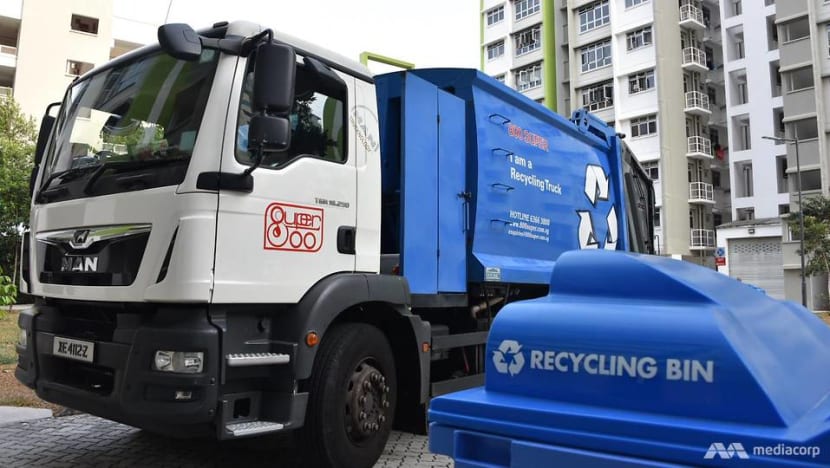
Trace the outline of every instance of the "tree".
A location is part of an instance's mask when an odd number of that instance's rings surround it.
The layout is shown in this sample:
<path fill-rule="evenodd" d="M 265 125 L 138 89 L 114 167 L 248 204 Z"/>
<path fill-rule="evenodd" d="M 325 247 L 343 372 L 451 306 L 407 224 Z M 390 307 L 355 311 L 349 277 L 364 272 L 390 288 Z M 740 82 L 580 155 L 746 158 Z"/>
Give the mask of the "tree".
<path fill-rule="evenodd" d="M 830 273 L 830 199 L 823 196 L 817 196 L 806 199 L 803 205 L 804 225 L 804 254 L 807 258 L 805 276 Z M 803 212 L 796 212 L 790 214 L 786 219 L 793 233 L 793 239 L 800 239 L 800 231 L 799 218 Z"/>
<path fill-rule="evenodd" d="M 0 99 L 0 271 L 6 271 L 10 277 L 16 272 L 20 246 L 20 228 L 28 226 L 30 204 L 29 179 L 33 163 L 33 156 L 36 133 L 34 121 L 23 114 L 18 104 L 12 98 Z"/>

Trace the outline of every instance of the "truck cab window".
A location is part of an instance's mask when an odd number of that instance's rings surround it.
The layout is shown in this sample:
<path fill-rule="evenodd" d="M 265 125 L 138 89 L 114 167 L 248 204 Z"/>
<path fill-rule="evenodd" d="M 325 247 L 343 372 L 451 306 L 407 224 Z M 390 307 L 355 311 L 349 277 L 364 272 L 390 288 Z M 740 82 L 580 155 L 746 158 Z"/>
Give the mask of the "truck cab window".
<path fill-rule="evenodd" d="M 286 151 L 265 153 L 261 167 L 277 169 L 300 157 L 312 157 L 334 162 L 341 163 L 347 161 L 346 126 L 346 87 L 323 86 L 302 64 L 297 64 L 296 85 L 294 105 L 289 116 L 292 130 L 290 147 Z M 243 164 L 250 165 L 254 155 L 248 151 L 248 139 L 247 135 L 249 122 L 254 113 L 251 102 L 254 78 L 253 67 L 254 59 L 250 59 L 244 80 L 238 117 L 236 144 L 236 159 Z"/>

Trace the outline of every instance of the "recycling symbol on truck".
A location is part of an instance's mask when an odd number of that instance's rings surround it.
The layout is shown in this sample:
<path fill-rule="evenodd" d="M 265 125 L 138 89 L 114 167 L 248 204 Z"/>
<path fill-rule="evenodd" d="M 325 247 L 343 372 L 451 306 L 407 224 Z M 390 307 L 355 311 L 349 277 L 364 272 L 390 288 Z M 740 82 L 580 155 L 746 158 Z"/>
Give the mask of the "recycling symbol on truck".
<path fill-rule="evenodd" d="M 600 201 L 609 201 L 609 179 L 602 166 L 590 164 L 586 166 L 584 192 L 594 209 L 590 210 L 578 210 L 577 213 L 580 219 L 578 232 L 580 249 L 596 249 L 603 248 L 607 250 L 615 250 L 618 240 L 618 219 L 615 207 L 612 203 L 606 217 L 607 233 L 604 239 L 604 245 L 600 245 L 593 219 L 592 214 L 596 212 Z"/>
<path fill-rule="evenodd" d="M 512 377 L 522 370 L 525 362 L 524 357 L 521 351 L 521 346 L 516 340 L 503 340 L 499 346 L 494 352 L 493 357 L 493 363 L 499 373 L 505 374 L 509 373 Z"/>

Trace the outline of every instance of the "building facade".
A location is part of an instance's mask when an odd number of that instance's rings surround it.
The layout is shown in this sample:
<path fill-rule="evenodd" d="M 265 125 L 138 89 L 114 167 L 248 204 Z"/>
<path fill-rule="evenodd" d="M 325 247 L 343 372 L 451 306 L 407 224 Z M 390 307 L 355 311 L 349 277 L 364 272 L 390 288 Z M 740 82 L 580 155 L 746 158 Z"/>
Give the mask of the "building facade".
<path fill-rule="evenodd" d="M 803 198 L 830 193 L 830 175 L 828 171 L 828 128 L 827 111 L 830 106 L 830 3 L 823 0 L 764 0 L 762 8 L 750 8 L 750 3 L 733 0 L 723 6 L 726 15 L 724 37 L 726 48 L 736 59 L 734 65 L 729 64 L 731 117 L 739 129 L 747 128 L 751 135 L 741 136 L 735 145 L 752 144 L 745 158 L 735 153 L 734 180 L 739 191 L 735 199 L 735 212 L 739 225 L 726 226 L 719 235 L 719 244 L 726 247 L 728 272 L 732 277 L 752 271 L 762 287 L 796 302 L 802 301 L 801 258 L 799 251 L 799 240 L 781 219 L 782 215 L 799 210 L 799 192 Z M 826 275 L 818 275 L 804 280 L 804 303 L 813 310 L 828 308 Z M 751 261 L 749 265 L 741 264 L 745 257 Z"/>
<path fill-rule="evenodd" d="M 616 127 L 655 181 L 657 207 L 655 243 L 661 254 L 673 255 L 714 267 L 715 225 L 731 221 L 728 155 L 728 129 L 726 117 L 719 7 L 717 2 L 638 0 L 483 0 L 482 5 L 482 70 L 566 116 L 577 108 L 586 108 Z"/>
<path fill-rule="evenodd" d="M 48 104 L 61 100 L 68 85 L 78 76 L 98 65 L 155 39 L 157 25 L 118 16 L 118 5 L 111 0 L 1 0 L 0 5 L 0 96 L 13 95 L 25 113 L 39 120 Z"/>
<path fill-rule="evenodd" d="M 779 48 L 779 35 L 776 23 L 776 6 L 773 0 L 744 1 L 730 0 L 721 3 L 723 53 L 730 154 L 733 222 L 721 225 L 718 229 L 717 241 L 719 253 L 723 254 L 724 264 L 717 267 L 722 272 L 762 288 L 773 297 L 798 300 L 800 293 L 796 279 L 794 295 L 786 293 L 782 241 L 782 216 L 790 212 L 790 175 L 796 164 L 788 164 L 787 147 L 783 140 L 775 140 L 787 136 L 784 114 L 784 100 L 779 71 L 784 54 Z"/>

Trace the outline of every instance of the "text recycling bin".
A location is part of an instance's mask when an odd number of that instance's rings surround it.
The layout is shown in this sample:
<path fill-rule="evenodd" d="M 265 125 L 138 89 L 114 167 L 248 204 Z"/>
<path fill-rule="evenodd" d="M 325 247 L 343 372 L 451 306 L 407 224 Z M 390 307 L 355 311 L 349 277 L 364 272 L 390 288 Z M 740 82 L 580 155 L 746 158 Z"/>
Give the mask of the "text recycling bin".
<path fill-rule="evenodd" d="M 716 272 L 681 261 L 652 256 L 602 251 L 576 251 L 563 254 L 554 268 L 548 297 L 506 305 L 496 318 L 487 341 L 485 386 L 435 398 L 430 407 L 430 449 L 454 457 L 457 467 L 640 466 L 830 466 L 830 329 L 810 312 L 796 303 L 780 301 Z"/>

